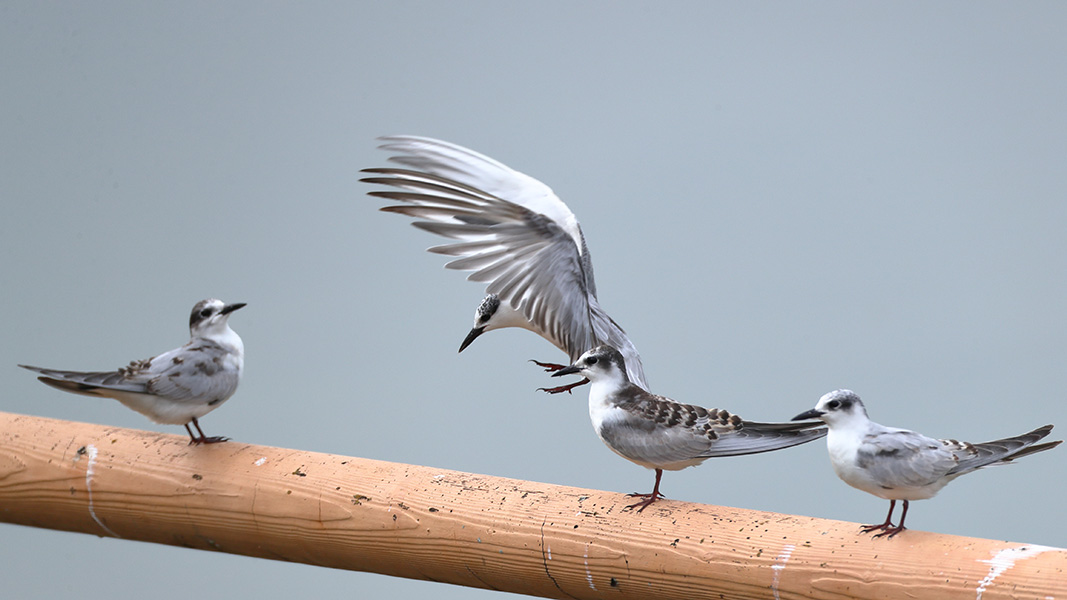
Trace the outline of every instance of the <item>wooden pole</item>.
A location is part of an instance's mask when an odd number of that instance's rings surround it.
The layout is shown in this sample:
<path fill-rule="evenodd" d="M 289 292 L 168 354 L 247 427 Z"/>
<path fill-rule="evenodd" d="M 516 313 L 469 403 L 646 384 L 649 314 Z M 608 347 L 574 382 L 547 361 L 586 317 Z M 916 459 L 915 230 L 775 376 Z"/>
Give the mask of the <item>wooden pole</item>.
<path fill-rule="evenodd" d="M 326 454 L 230 442 L 206 446 L 188 446 L 186 437 L 4 413 L 0 413 L 0 521 L 447 583 L 554 598 L 703 598 L 934 599 L 1067 598 L 1067 550 L 909 530 L 893 539 L 875 539 L 858 533 L 858 524 L 666 500 L 639 514 L 623 509 L 631 500 L 620 494 Z"/>

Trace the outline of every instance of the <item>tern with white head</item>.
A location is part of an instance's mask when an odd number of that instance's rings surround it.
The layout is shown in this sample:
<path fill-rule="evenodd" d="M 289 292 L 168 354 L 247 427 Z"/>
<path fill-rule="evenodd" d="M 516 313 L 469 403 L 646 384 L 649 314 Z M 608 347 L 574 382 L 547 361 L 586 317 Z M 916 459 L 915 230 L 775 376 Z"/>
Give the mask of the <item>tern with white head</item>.
<path fill-rule="evenodd" d="M 84 395 L 113 398 L 157 423 L 184 425 L 191 439 L 191 444 L 226 442 L 226 437 L 205 437 L 197 420 L 215 409 L 233 395 L 239 384 L 243 368 L 244 348 L 241 338 L 229 327 L 228 320 L 233 311 L 245 307 L 244 303 L 227 304 L 217 299 L 207 299 L 197 303 L 191 313 L 189 323 L 191 340 L 183 346 L 148 359 L 132 361 L 129 365 L 114 371 L 100 372 L 65 371 L 24 365 L 19 366 L 40 374 L 39 381 L 63 391 Z M 195 427 L 199 435 L 192 434 L 190 423 Z"/>
<path fill-rule="evenodd" d="M 823 395 L 814 408 L 796 416 L 794 420 L 820 419 L 828 425 L 827 445 L 833 470 L 842 480 L 853 487 L 890 501 L 889 511 L 884 523 L 863 526 L 863 532 L 880 531 L 875 537 L 886 536 L 890 538 L 905 530 L 904 522 L 910 501 L 931 498 L 955 478 L 987 466 L 1007 464 L 1020 457 L 1050 449 L 1062 442 L 1058 441 L 1034 445 L 1050 433 L 1053 426 L 1047 425 L 1018 436 L 978 444 L 930 438 L 913 431 L 883 426 L 870 420 L 859 396 L 851 390 L 841 389 Z M 903 503 L 899 525 L 893 526 L 892 515 L 898 499 Z"/>

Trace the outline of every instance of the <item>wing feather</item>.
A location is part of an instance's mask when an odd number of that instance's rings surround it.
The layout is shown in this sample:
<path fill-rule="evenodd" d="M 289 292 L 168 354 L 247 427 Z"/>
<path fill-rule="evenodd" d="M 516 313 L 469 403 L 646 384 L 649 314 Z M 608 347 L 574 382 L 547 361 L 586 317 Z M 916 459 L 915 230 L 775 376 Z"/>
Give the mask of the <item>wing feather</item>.
<path fill-rule="evenodd" d="M 571 210 L 543 183 L 472 150 L 438 140 L 411 136 L 384 137 L 381 148 L 398 153 L 389 159 L 405 168 L 384 167 L 363 170 L 373 175 L 364 182 L 394 187 L 403 191 L 372 191 L 369 195 L 402 204 L 386 206 L 382 210 L 412 217 L 414 226 L 456 242 L 430 248 L 431 252 L 455 258 L 446 264 L 446 268 L 470 271 L 467 280 L 487 283 L 487 293 L 495 293 L 529 320 L 535 330 L 574 359 L 599 343 L 609 343 L 622 350 L 632 382 L 647 388 L 639 355 L 627 336 L 596 302 L 592 265 L 581 229 Z"/>

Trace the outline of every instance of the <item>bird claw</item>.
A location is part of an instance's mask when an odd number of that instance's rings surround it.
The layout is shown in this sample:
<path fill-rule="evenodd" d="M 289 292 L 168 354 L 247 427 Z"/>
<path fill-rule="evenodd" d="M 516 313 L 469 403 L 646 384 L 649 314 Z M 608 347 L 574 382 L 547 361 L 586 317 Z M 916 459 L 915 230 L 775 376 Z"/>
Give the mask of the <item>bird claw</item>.
<path fill-rule="evenodd" d="M 558 394 L 563 392 L 572 393 L 573 388 L 590 383 L 588 379 L 583 379 L 575 383 L 549 388 L 538 388 L 538 391 L 543 391 L 550 394 Z"/>
<path fill-rule="evenodd" d="M 208 437 L 192 438 L 188 445 L 210 444 L 226 442 L 230 440 L 231 438 L 223 436 L 214 436 Z"/>
<path fill-rule="evenodd" d="M 885 530 L 881 533 L 879 533 L 874 535 L 875 538 L 885 536 L 888 538 L 892 538 L 897 534 L 907 529 L 902 525 L 894 527 L 879 527 Z M 869 530 L 873 531 L 874 529 Z"/>
<path fill-rule="evenodd" d="M 539 366 L 545 369 L 546 372 L 554 372 L 563 369 L 568 365 L 562 365 L 554 363 L 541 362 L 536 360 L 531 359 L 530 361 Z"/>
<path fill-rule="evenodd" d="M 643 500 L 627 506 L 624 508 L 631 509 L 637 507 L 636 512 L 640 513 L 648 506 L 655 502 L 657 499 L 666 498 L 663 494 L 657 491 L 650 493 L 639 493 L 635 492 L 626 495 L 629 497 L 643 498 Z"/>
<path fill-rule="evenodd" d="M 898 527 L 893 525 L 889 520 L 881 524 L 867 525 L 860 526 L 863 533 L 868 533 L 881 530 L 883 532 L 872 537 L 880 537 L 887 534 L 891 537 L 904 529 L 903 526 Z"/>
<path fill-rule="evenodd" d="M 545 388 L 538 388 L 538 391 L 543 391 L 550 394 L 558 394 L 563 392 L 572 393 L 573 388 L 590 383 L 588 379 L 582 379 L 581 381 L 571 384 L 562 385 L 557 387 Z M 543 362 L 532 359 L 529 361 L 545 369 L 546 372 L 555 372 L 567 367 L 567 365 L 562 365 L 554 363 Z"/>

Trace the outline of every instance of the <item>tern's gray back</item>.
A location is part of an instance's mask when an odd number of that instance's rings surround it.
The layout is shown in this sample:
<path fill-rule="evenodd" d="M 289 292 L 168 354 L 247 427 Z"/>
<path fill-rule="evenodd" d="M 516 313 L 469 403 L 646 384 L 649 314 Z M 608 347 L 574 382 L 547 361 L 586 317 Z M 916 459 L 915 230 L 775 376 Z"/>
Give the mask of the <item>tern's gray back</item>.
<path fill-rule="evenodd" d="M 826 428 L 811 422 L 769 423 L 748 422 L 727 411 L 679 403 L 668 398 L 650 393 L 633 385 L 627 385 L 617 392 L 612 398 L 624 416 L 603 422 L 598 434 L 613 450 L 635 462 L 672 470 L 689 466 L 706 458 L 743 455 L 778 450 L 818 439 L 826 435 Z"/>
<path fill-rule="evenodd" d="M 940 441 L 912 431 L 881 428 L 874 430 L 865 437 L 856 454 L 856 466 L 864 470 L 884 488 L 919 487 L 929 485 L 946 475 L 957 463 L 955 457 Z"/>
<path fill-rule="evenodd" d="M 230 397 L 236 390 L 240 380 L 242 361 L 228 348 L 210 340 L 200 338 L 192 340 L 186 345 L 156 357 L 151 368 L 138 375 L 136 379 L 145 380 L 149 392 L 173 401 L 208 402 L 220 402 Z"/>
<path fill-rule="evenodd" d="M 1019 436 L 977 444 L 931 438 L 913 431 L 888 428 L 872 423 L 871 431 L 864 439 L 856 455 L 856 465 L 866 471 L 884 488 L 917 487 L 931 485 L 943 478 L 947 481 L 986 466 L 1009 461 L 1016 457 L 1031 453 L 1030 448 L 1034 443 L 1048 435 L 1052 427 L 1046 426 Z M 1037 451 L 1051 448 L 1054 444 L 1041 446 Z"/>
<path fill-rule="evenodd" d="M 652 468 L 678 469 L 689 465 L 693 460 L 706 454 L 711 446 L 730 426 L 728 412 L 721 418 L 700 407 L 681 404 L 648 392 L 631 383 L 623 386 L 611 396 L 611 402 L 619 408 L 612 418 L 602 420 L 597 433 L 612 450 L 634 462 Z"/>
<path fill-rule="evenodd" d="M 236 390 L 239 382 L 243 360 L 230 349 L 212 340 L 197 337 L 183 346 L 149 359 L 132 361 L 128 366 L 113 371 L 97 372 L 66 371 L 24 366 L 45 376 L 41 381 L 65 391 L 87 395 L 117 397 L 112 392 L 149 395 L 180 403 L 218 403 L 230 397 Z"/>

